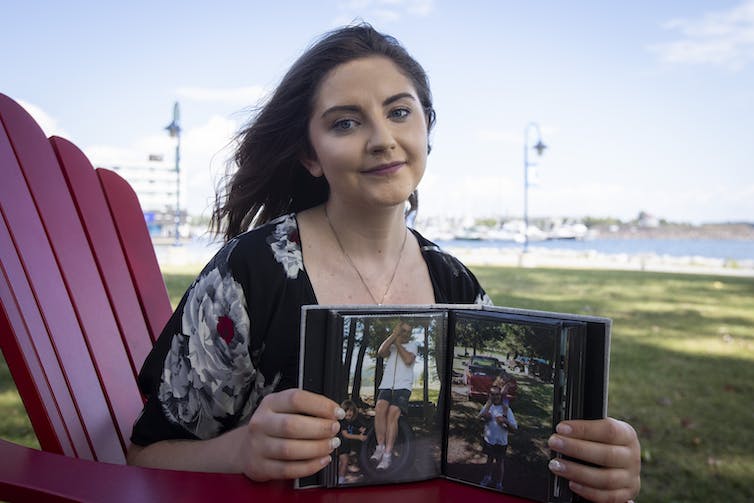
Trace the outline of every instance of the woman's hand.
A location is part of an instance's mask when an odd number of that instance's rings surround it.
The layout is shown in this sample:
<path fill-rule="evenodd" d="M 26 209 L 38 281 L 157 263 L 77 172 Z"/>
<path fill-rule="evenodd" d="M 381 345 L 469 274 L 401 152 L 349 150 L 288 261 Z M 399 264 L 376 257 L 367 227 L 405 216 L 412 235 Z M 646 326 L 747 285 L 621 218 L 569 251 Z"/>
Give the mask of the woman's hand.
<path fill-rule="evenodd" d="M 556 433 L 549 438 L 548 445 L 552 450 L 562 454 L 597 466 L 588 466 L 575 461 L 558 458 L 551 461 L 549 467 L 552 472 L 569 480 L 569 485 L 572 491 L 591 501 L 599 503 L 621 503 L 629 501 L 638 494 L 640 487 L 640 445 L 636 432 L 629 424 L 610 418 L 599 420 L 574 420 L 561 422 L 557 425 Z"/>
<path fill-rule="evenodd" d="M 333 401 L 323 396 L 299 389 L 289 389 L 281 392 L 270 394 L 263 399 L 246 427 L 246 435 L 239 454 L 243 473 L 253 480 L 286 479 L 303 477 L 316 473 L 331 461 L 330 453 L 340 445 L 340 439 L 335 436 L 341 428 L 337 420 L 345 417 L 345 412 Z"/>

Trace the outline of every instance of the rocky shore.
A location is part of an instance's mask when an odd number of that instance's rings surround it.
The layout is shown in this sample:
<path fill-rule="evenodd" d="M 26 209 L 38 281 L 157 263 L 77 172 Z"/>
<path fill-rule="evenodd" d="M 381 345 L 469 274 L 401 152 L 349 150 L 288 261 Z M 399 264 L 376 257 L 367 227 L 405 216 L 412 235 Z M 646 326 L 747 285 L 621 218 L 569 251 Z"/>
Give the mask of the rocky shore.
<path fill-rule="evenodd" d="M 720 239 L 743 240 L 754 240 L 754 223 L 719 223 L 698 225 L 675 223 L 665 223 L 655 226 L 641 226 L 626 224 L 610 226 L 606 225 L 595 226 L 589 229 L 596 236 L 613 239 Z"/>
<path fill-rule="evenodd" d="M 609 254 L 592 251 L 582 251 L 540 248 L 533 246 L 524 254 L 520 249 L 506 248 L 447 248 L 449 252 L 468 265 L 481 265 L 519 267 L 531 267 L 626 270 L 738 276 L 754 277 L 754 260 L 732 262 L 721 259 L 690 256 L 680 257 L 650 253 L 634 254 Z"/>

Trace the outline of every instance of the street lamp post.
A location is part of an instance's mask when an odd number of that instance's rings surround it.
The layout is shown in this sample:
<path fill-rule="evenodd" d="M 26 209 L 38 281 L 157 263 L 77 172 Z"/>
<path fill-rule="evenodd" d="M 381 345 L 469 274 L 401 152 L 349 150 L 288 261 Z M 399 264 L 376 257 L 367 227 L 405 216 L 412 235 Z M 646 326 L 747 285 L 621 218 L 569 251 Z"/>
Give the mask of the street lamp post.
<path fill-rule="evenodd" d="M 181 129 L 179 123 L 179 103 L 175 101 L 173 112 L 173 119 L 171 123 L 165 127 L 171 138 L 176 138 L 175 161 L 176 183 L 176 190 L 175 213 L 174 219 L 175 229 L 175 244 L 176 246 L 180 244 L 180 234 L 179 230 L 180 226 L 180 137 Z"/>
<path fill-rule="evenodd" d="M 524 142 L 524 244 L 523 251 L 525 254 L 528 250 L 529 234 L 528 204 L 529 172 L 529 166 L 537 165 L 529 162 L 529 132 L 532 128 L 536 130 L 537 143 L 532 147 L 540 157 L 547 146 L 542 142 L 540 129 L 538 124 L 532 122 L 525 127 Z"/>

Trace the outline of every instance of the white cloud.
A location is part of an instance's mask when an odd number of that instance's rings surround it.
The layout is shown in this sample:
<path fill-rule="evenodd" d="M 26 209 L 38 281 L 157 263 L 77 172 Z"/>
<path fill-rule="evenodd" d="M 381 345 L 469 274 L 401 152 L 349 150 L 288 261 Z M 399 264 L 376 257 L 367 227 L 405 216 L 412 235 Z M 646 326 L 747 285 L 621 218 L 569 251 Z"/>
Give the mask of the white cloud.
<path fill-rule="evenodd" d="M 16 101 L 28 112 L 41 128 L 47 137 L 54 135 L 64 137 L 69 137 L 65 130 L 58 125 L 57 119 L 56 119 L 47 113 L 40 107 L 31 103 L 21 100 Z"/>
<path fill-rule="evenodd" d="M 655 53 L 664 61 L 675 63 L 708 64 L 724 66 L 737 70 L 754 61 L 754 0 L 746 0 L 739 5 L 724 11 L 710 12 L 698 19 L 674 19 L 664 24 L 664 29 L 680 32 L 681 38 L 675 41 L 651 46 L 648 49 Z"/>
<path fill-rule="evenodd" d="M 186 176 L 184 180 L 184 189 L 187 197 L 184 201 L 191 213 L 208 215 L 214 200 L 215 189 L 218 182 L 225 173 L 227 162 L 232 156 L 233 152 L 232 139 L 239 127 L 238 123 L 220 116 L 213 116 L 203 125 L 186 132 L 185 138 L 181 143 L 185 145 L 182 162 L 186 170 Z"/>
<path fill-rule="evenodd" d="M 391 23 L 402 19 L 407 16 L 426 17 L 434 11 L 434 0 L 349 0 L 340 3 L 339 8 L 340 13 L 337 17 L 334 24 L 339 25 L 347 24 L 357 19 L 362 19 L 371 22 Z"/>
<path fill-rule="evenodd" d="M 227 88 L 182 87 L 177 90 L 178 96 L 184 99 L 205 102 L 246 105 L 257 102 L 266 94 L 266 90 L 261 86 L 245 86 L 247 87 Z"/>
<path fill-rule="evenodd" d="M 230 144 L 239 124 L 229 119 L 219 116 L 212 116 L 202 125 L 184 130 L 181 136 L 181 181 L 182 204 L 192 215 L 209 214 L 217 181 L 225 172 L 226 162 L 232 154 Z M 172 166 L 174 162 L 175 141 L 166 134 L 156 134 L 140 138 L 130 146 L 97 145 L 89 146 L 83 150 L 95 166 L 108 167 L 130 165 L 146 165 L 150 154 L 162 155 L 164 165 Z"/>

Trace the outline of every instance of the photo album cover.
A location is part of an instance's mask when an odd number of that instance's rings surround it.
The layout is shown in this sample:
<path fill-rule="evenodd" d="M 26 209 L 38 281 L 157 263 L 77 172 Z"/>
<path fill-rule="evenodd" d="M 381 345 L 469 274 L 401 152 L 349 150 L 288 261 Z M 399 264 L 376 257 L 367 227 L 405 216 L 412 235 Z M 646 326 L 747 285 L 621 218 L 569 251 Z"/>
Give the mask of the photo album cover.
<path fill-rule="evenodd" d="M 575 501 L 566 481 L 549 473 L 548 460 L 557 455 L 546 446 L 557 422 L 567 419 L 593 419 L 606 417 L 610 334 L 611 322 L 608 318 L 484 306 L 435 304 L 424 306 L 303 306 L 301 328 L 300 388 L 329 396 L 346 411 L 339 435 L 342 444 L 333 452 L 333 462 L 319 473 L 296 481 L 296 487 L 343 487 L 415 481 L 441 477 L 543 502 Z"/>

